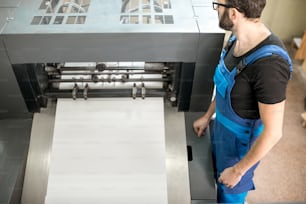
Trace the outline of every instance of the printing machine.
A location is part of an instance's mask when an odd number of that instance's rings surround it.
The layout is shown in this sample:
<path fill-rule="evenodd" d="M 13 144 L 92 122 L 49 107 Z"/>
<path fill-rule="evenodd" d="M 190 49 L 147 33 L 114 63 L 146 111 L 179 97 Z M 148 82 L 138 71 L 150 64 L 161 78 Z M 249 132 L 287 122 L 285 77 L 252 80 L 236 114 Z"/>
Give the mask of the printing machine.
<path fill-rule="evenodd" d="M 167 165 L 168 198 L 169 204 L 210 203 L 215 202 L 215 194 L 212 167 L 209 150 L 209 127 L 203 138 L 197 138 L 192 129 L 192 122 L 206 110 L 212 98 L 213 88 L 212 78 L 223 44 L 224 32 L 218 28 L 218 15 L 211 7 L 211 1 L 205 0 L 30 0 L 1 0 L 0 5 L 0 89 L 1 96 L 0 107 L 1 130 L 0 141 L 0 203 L 17 203 L 30 204 L 43 203 L 48 175 L 48 157 L 52 140 L 56 103 L 56 98 L 70 98 L 74 100 L 85 100 L 98 97 L 124 97 L 141 98 L 145 101 L 147 97 L 164 97 L 165 107 L 166 143 L 167 155 L 171 160 L 171 166 Z"/>

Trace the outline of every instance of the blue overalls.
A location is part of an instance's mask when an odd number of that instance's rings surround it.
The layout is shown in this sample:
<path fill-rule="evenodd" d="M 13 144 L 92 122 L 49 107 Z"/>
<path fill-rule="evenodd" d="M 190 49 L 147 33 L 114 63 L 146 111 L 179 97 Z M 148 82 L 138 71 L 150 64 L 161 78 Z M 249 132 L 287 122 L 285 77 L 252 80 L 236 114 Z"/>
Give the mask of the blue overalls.
<path fill-rule="evenodd" d="M 218 202 L 228 203 L 230 202 L 243 203 L 246 195 L 249 190 L 255 189 L 253 182 L 253 177 L 254 171 L 258 164 L 256 164 L 248 170 L 237 185 L 231 189 L 218 182 L 218 179 L 223 170 L 236 164 L 244 157 L 257 137 L 261 134 L 264 128 L 261 119 L 254 120 L 241 118 L 233 111 L 230 94 L 235 83 L 235 76 L 243 70 L 248 65 L 260 58 L 270 56 L 273 54 L 277 54 L 286 59 L 290 67 L 290 71 L 292 71 L 291 61 L 288 55 L 284 49 L 275 45 L 265 45 L 241 60 L 235 68 L 231 71 L 228 70 L 225 65 L 224 60 L 227 50 L 223 49 L 220 60 L 215 72 L 214 78 L 214 82 L 216 86 L 216 118 L 214 122 L 214 129 L 211 137 L 212 149 L 215 171 L 215 177 L 217 184 L 217 196 Z M 233 35 L 228 42 L 233 43 L 237 39 Z"/>

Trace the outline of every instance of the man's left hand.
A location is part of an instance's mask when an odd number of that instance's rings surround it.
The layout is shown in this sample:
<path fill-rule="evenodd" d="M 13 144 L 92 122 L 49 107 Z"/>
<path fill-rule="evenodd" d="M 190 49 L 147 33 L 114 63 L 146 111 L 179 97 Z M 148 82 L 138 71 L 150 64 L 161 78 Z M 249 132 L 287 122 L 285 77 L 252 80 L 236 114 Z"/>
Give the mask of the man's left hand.
<path fill-rule="evenodd" d="M 242 177 L 242 175 L 236 171 L 234 167 L 231 167 L 227 168 L 223 171 L 218 179 L 219 182 L 223 184 L 227 187 L 229 188 L 233 188 L 238 184 Z"/>

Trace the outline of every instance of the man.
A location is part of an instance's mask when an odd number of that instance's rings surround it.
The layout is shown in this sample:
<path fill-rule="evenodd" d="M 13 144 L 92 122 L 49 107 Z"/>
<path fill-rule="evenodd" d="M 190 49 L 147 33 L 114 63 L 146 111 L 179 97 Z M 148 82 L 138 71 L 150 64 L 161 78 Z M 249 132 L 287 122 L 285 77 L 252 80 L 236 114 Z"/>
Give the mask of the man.
<path fill-rule="evenodd" d="M 244 203 L 248 191 L 255 189 L 252 179 L 253 173 L 259 162 L 273 147 L 282 137 L 282 131 L 286 89 L 291 71 L 291 61 L 283 47 L 282 42 L 259 20 L 266 3 L 266 0 L 220 0 L 213 3 L 213 8 L 218 11 L 219 21 L 219 27 L 232 32 L 229 44 L 223 51 L 213 79 L 216 87 L 216 96 L 206 113 L 193 123 L 196 134 L 200 137 L 211 119 L 212 115 L 216 112 L 216 117 L 211 137 L 212 150 L 217 188 L 217 202 L 222 203 Z"/>

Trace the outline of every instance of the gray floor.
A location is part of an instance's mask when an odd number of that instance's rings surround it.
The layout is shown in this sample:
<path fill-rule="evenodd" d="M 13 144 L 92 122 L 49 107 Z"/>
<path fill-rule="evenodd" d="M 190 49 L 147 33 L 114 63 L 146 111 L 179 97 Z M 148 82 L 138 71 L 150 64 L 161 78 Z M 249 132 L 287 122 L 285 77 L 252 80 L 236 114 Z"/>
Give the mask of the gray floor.
<path fill-rule="evenodd" d="M 300 68 L 300 62 L 294 61 L 294 71 L 292 79 L 289 83 L 287 91 L 287 98 L 285 111 L 284 128 L 284 134 L 282 139 L 262 161 L 255 173 L 255 178 L 256 190 L 249 193 L 247 200 L 249 203 L 266 202 L 306 202 L 306 128 L 302 127 L 301 113 L 304 112 L 304 99 L 306 96 L 306 83 L 305 79 L 301 77 Z M 293 55 L 294 50 L 289 48 L 289 52 Z"/>

